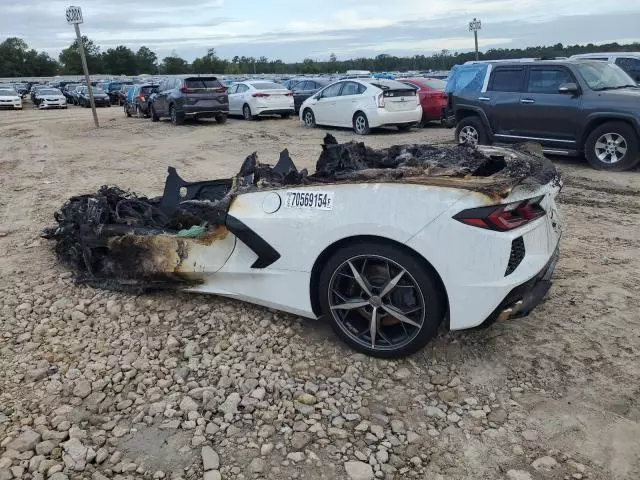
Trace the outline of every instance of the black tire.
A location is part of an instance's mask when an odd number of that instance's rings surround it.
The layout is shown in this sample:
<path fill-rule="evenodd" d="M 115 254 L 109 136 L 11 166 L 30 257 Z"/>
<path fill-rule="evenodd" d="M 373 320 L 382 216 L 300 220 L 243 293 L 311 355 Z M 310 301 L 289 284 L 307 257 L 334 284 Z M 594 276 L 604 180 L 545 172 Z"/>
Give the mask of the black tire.
<path fill-rule="evenodd" d="M 181 113 L 177 111 L 175 105 L 170 105 L 169 110 L 169 114 L 170 120 L 173 125 L 182 125 L 184 122 L 184 117 Z"/>
<path fill-rule="evenodd" d="M 151 104 L 150 109 L 152 122 L 158 122 L 160 118 L 157 114 L 154 106 L 152 105 Z"/>
<path fill-rule="evenodd" d="M 106 104 L 106 107 L 111 107 L 111 103 L 110 102 Z"/>
<path fill-rule="evenodd" d="M 284 114 L 281 114 L 281 118 L 284 119 L 288 119 L 290 118 L 290 114 L 288 113 Z"/>
<path fill-rule="evenodd" d="M 128 109 L 126 105 L 124 107 L 124 112 L 126 116 L 127 117 L 131 117 L 131 114 Z"/>
<path fill-rule="evenodd" d="M 593 130 L 589 136 L 585 144 L 585 155 L 589 164 L 594 168 L 599 170 L 620 171 L 628 170 L 634 168 L 640 161 L 640 155 L 639 140 L 637 134 L 631 126 L 623 122 L 608 122 Z"/>
<path fill-rule="evenodd" d="M 215 117 L 214 117 L 217 123 L 222 124 L 226 123 L 227 119 L 227 115 L 215 115 Z"/>
<path fill-rule="evenodd" d="M 247 104 L 246 103 L 243 107 L 243 118 L 248 121 L 255 120 L 255 117 L 252 115 L 250 106 Z"/>
<path fill-rule="evenodd" d="M 304 111 L 303 116 L 303 122 L 305 126 L 306 127 L 310 128 L 314 128 L 316 125 L 315 116 L 313 112 L 310 108 L 306 108 Z"/>
<path fill-rule="evenodd" d="M 317 295 L 323 316 L 327 318 L 336 334 L 355 350 L 369 355 L 386 358 L 400 357 L 412 354 L 423 348 L 435 335 L 445 315 L 445 296 L 433 272 L 428 269 L 417 255 L 401 248 L 384 242 L 368 241 L 360 241 L 341 248 L 327 260 L 319 278 Z M 371 269 L 377 269 L 378 275 L 386 276 L 382 283 L 374 286 L 376 293 L 381 293 L 378 289 L 396 274 L 375 265 L 376 261 L 389 261 L 396 267 L 405 271 L 402 281 L 412 285 L 413 299 L 420 303 L 421 313 L 411 319 L 416 321 L 417 326 L 402 322 L 385 313 L 378 317 L 379 323 L 375 336 L 376 342 L 375 348 L 369 344 L 371 336 L 366 329 L 370 321 L 362 311 L 372 306 L 347 310 L 337 309 L 332 310 L 330 296 L 335 295 L 335 288 L 350 283 L 358 290 L 354 280 L 340 274 L 350 261 L 357 268 L 363 265 L 362 275 L 366 278 L 370 288 L 376 279 L 376 273 L 369 275 Z M 399 339 L 397 344 L 387 344 L 381 333 L 385 329 L 384 337 L 392 340 Z M 365 338 L 360 338 L 354 331 L 360 330 L 363 325 Z M 382 300 L 378 297 L 370 301 L 385 304 L 386 295 Z M 335 297 L 346 303 L 348 297 Z M 368 263 L 360 263 L 364 257 L 368 257 Z M 404 299 L 408 295 L 404 292 L 400 298 Z M 406 316 L 410 315 L 410 310 L 404 310 Z M 340 312 L 344 313 L 344 318 L 340 319 Z M 382 313 L 387 311 L 379 307 Z M 387 307 L 392 303 L 387 300 Z M 362 298 L 366 297 L 362 291 Z M 394 301 L 394 306 L 399 304 Z"/>
<path fill-rule="evenodd" d="M 486 130 L 480 118 L 476 116 L 471 116 L 463 118 L 457 125 L 455 132 L 455 140 L 457 144 L 466 143 L 473 145 L 485 145 L 489 144 Z M 471 140 L 475 137 L 475 141 Z"/>
<path fill-rule="evenodd" d="M 356 134 L 361 135 L 366 135 L 370 133 L 370 129 L 367 117 L 363 112 L 356 112 L 353 118 L 353 129 Z"/>
<path fill-rule="evenodd" d="M 402 132 L 406 132 L 410 131 L 413 125 L 414 124 L 405 124 L 401 125 L 397 125 L 398 130 Z"/>

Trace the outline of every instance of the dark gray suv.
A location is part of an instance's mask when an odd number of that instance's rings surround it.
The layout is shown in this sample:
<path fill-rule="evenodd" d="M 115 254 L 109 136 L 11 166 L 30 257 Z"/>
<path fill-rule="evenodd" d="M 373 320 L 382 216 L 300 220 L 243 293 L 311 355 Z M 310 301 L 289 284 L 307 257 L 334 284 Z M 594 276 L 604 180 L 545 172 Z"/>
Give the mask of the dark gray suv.
<path fill-rule="evenodd" d="M 150 106 L 152 121 L 157 121 L 162 117 L 168 117 L 175 126 L 184 123 L 185 118 L 215 118 L 218 123 L 225 123 L 229 112 L 229 102 L 227 90 L 215 76 L 184 76 L 182 77 L 169 77 L 160 81 L 158 88 L 158 93 L 153 96 Z"/>
<path fill-rule="evenodd" d="M 447 84 L 448 102 L 445 112 L 445 123 L 456 126 L 456 140 L 461 143 L 473 143 L 488 144 L 493 142 L 516 143 L 531 141 L 539 142 L 546 153 L 572 155 L 583 153 L 594 168 L 608 170 L 628 170 L 640 163 L 640 89 L 624 71 L 614 65 L 603 62 L 582 60 L 554 60 L 550 61 L 519 61 L 473 62 L 454 68 Z"/>

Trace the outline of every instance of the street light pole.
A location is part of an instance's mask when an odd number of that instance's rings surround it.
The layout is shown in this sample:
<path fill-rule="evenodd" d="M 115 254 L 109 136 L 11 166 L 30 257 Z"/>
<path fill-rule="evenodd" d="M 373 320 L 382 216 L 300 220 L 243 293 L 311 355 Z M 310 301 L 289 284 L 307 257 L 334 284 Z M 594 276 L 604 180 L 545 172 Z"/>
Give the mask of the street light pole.
<path fill-rule="evenodd" d="M 475 56 L 477 62 L 479 59 L 478 36 L 478 30 L 481 30 L 482 26 L 481 21 L 475 18 L 470 22 L 469 23 L 469 31 L 473 31 L 474 33 L 475 45 Z"/>
<path fill-rule="evenodd" d="M 82 12 L 80 7 L 71 6 L 67 8 L 66 13 L 67 22 L 74 25 L 74 27 L 77 39 L 77 43 L 80 55 L 86 82 L 95 125 L 98 129 L 99 125 L 93 94 L 86 58 L 79 27 L 79 24 L 83 22 Z"/>

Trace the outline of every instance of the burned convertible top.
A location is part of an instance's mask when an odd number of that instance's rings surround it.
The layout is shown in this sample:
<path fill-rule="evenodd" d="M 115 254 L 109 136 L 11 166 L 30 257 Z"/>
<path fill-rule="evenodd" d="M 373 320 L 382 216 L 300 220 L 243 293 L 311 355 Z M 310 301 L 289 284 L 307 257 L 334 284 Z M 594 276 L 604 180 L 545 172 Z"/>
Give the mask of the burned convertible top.
<path fill-rule="evenodd" d="M 485 195 L 495 204 L 516 186 L 529 183 L 539 185 L 546 184 L 558 178 L 556 169 L 543 155 L 538 144 L 525 144 L 513 149 L 483 146 L 475 148 L 466 146 L 417 144 L 397 145 L 382 149 L 369 148 L 360 142 L 339 143 L 327 133 L 313 174 L 296 168 L 286 149 L 275 166 L 259 163 L 256 152 L 245 159 L 237 175 L 232 178 L 191 182 L 184 181 L 173 167 L 169 167 L 163 196 L 148 198 L 114 186 L 103 186 L 95 193 L 71 197 L 55 215 L 56 225 L 43 231 L 43 236 L 56 241 L 55 250 L 59 259 L 73 269 L 76 280 L 108 288 L 136 287 L 145 289 L 192 281 L 181 277 L 158 275 L 145 269 L 145 248 L 139 237 L 153 236 L 157 242 L 168 237 L 208 243 L 224 228 L 248 245 L 259 245 L 261 254 L 252 267 L 263 268 L 274 261 L 275 251 L 270 252 L 257 235 L 229 213 L 234 197 L 245 193 L 296 186 L 361 183 L 365 182 L 408 183 L 470 190 Z"/>

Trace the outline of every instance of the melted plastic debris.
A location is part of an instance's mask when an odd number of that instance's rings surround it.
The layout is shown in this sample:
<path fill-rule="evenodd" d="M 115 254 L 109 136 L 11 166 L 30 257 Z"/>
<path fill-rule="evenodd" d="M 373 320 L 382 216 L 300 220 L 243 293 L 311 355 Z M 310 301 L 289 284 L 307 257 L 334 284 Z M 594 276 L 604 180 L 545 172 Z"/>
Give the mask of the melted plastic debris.
<path fill-rule="evenodd" d="M 339 144 L 332 135 L 327 134 L 313 176 L 305 170 L 298 171 L 285 149 L 275 166 L 258 162 L 257 154 L 248 155 L 235 178 L 188 183 L 181 179 L 170 166 L 163 197 L 147 198 L 114 186 L 102 186 L 97 193 L 72 197 L 55 214 L 56 226 L 43 230 L 43 237 L 56 240 L 55 250 L 57 257 L 74 271 L 76 280 L 107 288 L 132 288 L 145 289 L 171 286 L 195 281 L 180 274 L 180 264 L 188 254 L 189 242 L 215 240 L 220 230 L 227 231 L 227 213 L 234 198 L 240 194 L 263 189 L 274 189 L 286 186 L 335 183 L 380 182 L 399 182 L 467 189 L 485 194 L 496 202 L 518 184 L 545 184 L 559 178 L 555 168 L 543 155 L 538 144 L 527 144 L 511 149 L 493 147 L 439 146 L 426 144 L 393 146 L 383 149 L 372 149 L 359 142 Z"/>

